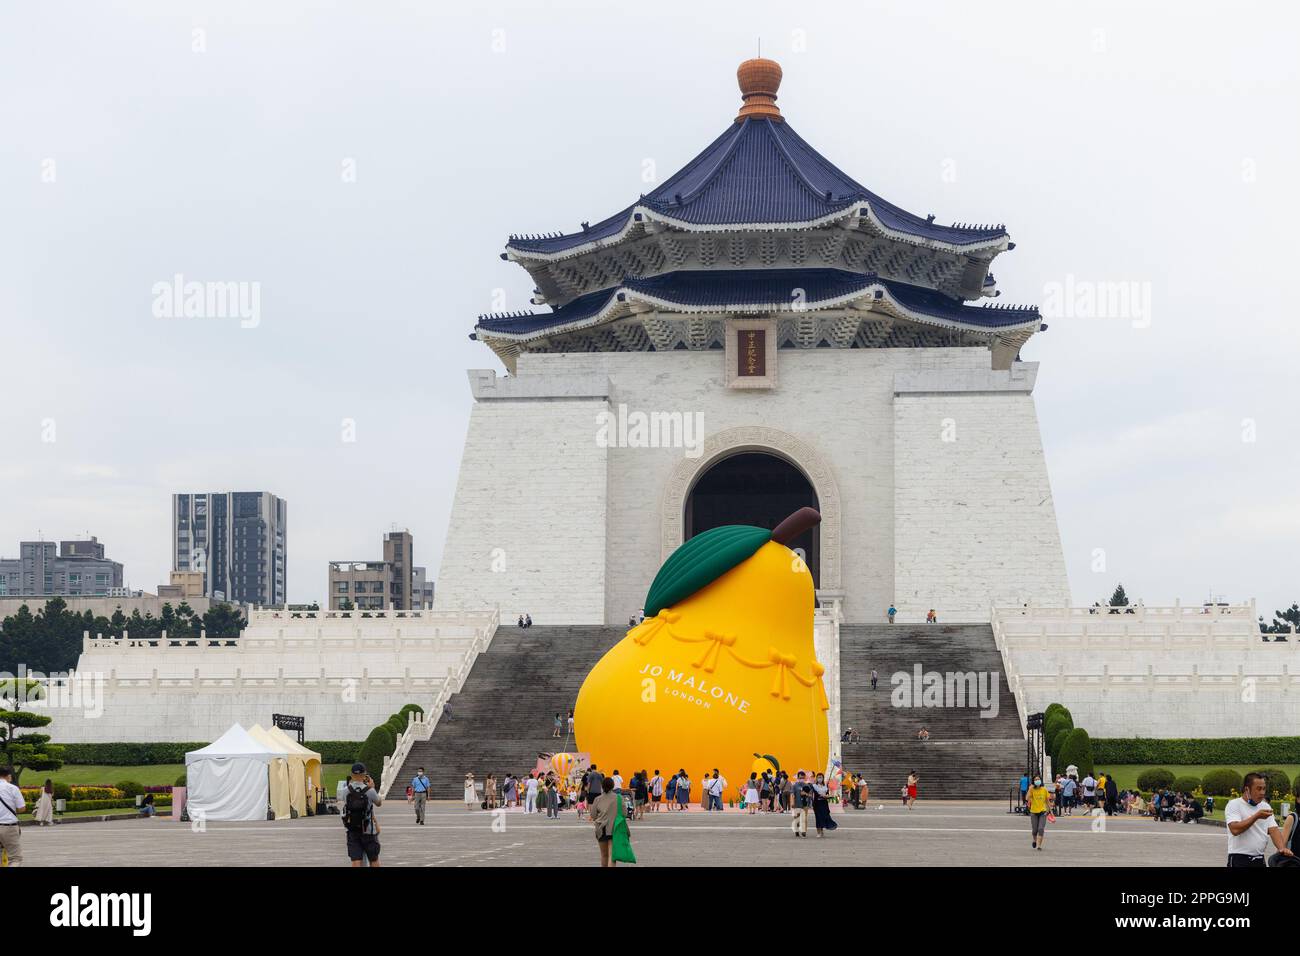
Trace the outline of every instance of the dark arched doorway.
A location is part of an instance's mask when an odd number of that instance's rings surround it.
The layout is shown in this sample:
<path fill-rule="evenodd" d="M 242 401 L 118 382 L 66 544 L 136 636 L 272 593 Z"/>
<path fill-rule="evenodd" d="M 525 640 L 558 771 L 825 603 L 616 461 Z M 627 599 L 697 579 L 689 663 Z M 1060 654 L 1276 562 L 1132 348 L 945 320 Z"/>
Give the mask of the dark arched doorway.
<path fill-rule="evenodd" d="M 785 459 L 772 454 L 757 452 L 743 452 L 718 461 L 699 477 L 686 499 L 684 519 L 684 540 L 719 526 L 741 524 L 773 529 L 784 519 L 803 506 L 820 508 L 814 488 L 802 471 Z M 792 546 L 802 551 L 816 587 L 820 586 L 819 567 L 819 529 L 815 527 L 796 539 Z"/>

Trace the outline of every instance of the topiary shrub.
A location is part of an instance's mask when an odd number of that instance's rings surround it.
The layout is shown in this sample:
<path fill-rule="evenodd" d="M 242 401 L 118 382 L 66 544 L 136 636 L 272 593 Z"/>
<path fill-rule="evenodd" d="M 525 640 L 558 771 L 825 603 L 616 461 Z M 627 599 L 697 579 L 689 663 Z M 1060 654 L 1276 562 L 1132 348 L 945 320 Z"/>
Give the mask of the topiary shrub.
<path fill-rule="evenodd" d="M 1216 768 L 1206 773 L 1201 782 L 1203 791 L 1208 795 L 1221 796 L 1229 796 L 1234 791 L 1241 792 L 1243 780 L 1243 775 L 1229 768 Z"/>
<path fill-rule="evenodd" d="M 371 732 L 363 743 L 355 759 L 365 765 L 367 772 L 377 780 L 382 770 L 384 757 L 391 755 L 395 747 L 395 739 L 390 728 L 386 725 L 380 725 Z"/>
<path fill-rule="evenodd" d="M 1140 773 L 1137 779 L 1137 787 L 1142 791 L 1162 790 L 1174 784 L 1175 780 L 1175 773 L 1164 768 L 1148 768 Z"/>
<path fill-rule="evenodd" d="M 1193 775 L 1185 775 L 1176 778 L 1173 782 L 1172 786 L 1174 790 L 1178 792 L 1191 794 L 1195 793 L 1200 789 L 1202 784 L 1200 778 Z"/>
<path fill-rule="evenodd" d="M 145 789 L 143 785 L 134 781 L 122 781 L 114 784 L 114 788 L 121 791 L 129 798 L 133 798 L 138 795 L 144 795 Z"/>
<path fill-rule="evenodd" d="M 1283 770 L 1275 768 L 1268 768 L 1258 771 L 1267 777 L 1267 783 L 1266 798 L 1271 801 L 1280 800 L 1291 790 L 1291 781 L 1288 774 Z"/>
<path fill-rule="evenodd" d="M 405 717 L 408 713 L 413 712 L 423 715 L 424 711 L 420 705 L 412 703 L 409 703 L 401 708 L 398 713 L 402 716 Z"/>
<path fill-rule="evenodd" d="M 1054 770 L 1058 770 L 1063 772 L 1065 764 L 1060 764 L 1059 757 L 1065 741 L 1071 732 L 1072 728 L 1063 728 L 1058 730 L 1054 737 L 1049 738 L 1050 740 L 1048 751 L 1052 757 Z"/>
<path fill-rule="evenodd" d="M 399 716 L 394 714 L 386 721 L 384 726 L 386 726 L 393 732 L 395 741 L 407 730 L 407 718 L 404 716 Z"/>
<path fill-rule="evenodd" d="M 1068 730 L 1073 729 L 1073 725 L 1065 715 L 1058 712 L 1045 719 L 1043 726 L 1043 734 L 1044 740 L 1049 741 L 1054 740 L 1061 730 Z"/>
<path fill-rule="evenodd" d="M 1093 774 L 1094 768 L 1094 762 L 1090 738 L 1086 731 L 1081 728 L 1076 728 L 1070 731 L 1063 744 L 1058 759 L 1059 769 L 1062 773 L 1070 765 L 1076 765 L 1081 776 Z"/>
<path fill-rule="evenodd" d="M 187 787 L 187 773 L 183 773 L 174 781 L 174 786 L 179 787 Z"/>
<path fill-rule="evenodd" d="M 1071 712 L 1063 704 L 1053 702 L 1044 711 L 1044 723 L 1055 715 L 1062 715 L 1072 730 L 1074 725 Z"/>

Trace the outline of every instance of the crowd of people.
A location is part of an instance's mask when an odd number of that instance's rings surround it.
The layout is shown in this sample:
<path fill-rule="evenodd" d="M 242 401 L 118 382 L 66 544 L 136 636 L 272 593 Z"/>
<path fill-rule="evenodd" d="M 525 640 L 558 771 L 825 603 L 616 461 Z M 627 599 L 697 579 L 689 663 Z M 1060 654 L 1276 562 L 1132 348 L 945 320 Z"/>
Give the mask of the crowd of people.
<path fill-rule="evenodd" d="M 1167 787 L 1153 791 L 1149 800 L 1135 789 L 1119 788 L 1113 775 L 1100 772 L 1096 778 L 1089 772 L 1080 780 L 1075 773 L 1058 774 L 1054 780 L 1026 774 L 1020 778 L 1020 810 L 1030 816 L 1032 849 L 1042 851 L 1048 823 L 1057 814 L 1069 816 L 1078 808 L 1091 815 L 1132 814 L 1146 816 L 1158 822 L 1192 823 L 1214 812 L 1215 799 L 1212 795 L 1202 798 Z M 1297 815 L 1292 811 L 1281 824 L 1266 799 L 1268 778 L 1255 771 L 1244 776 L 1242 795 L 1229 801 L 1223 812 L 1228 833 L 1228 867 L 1300 866 L 1293 846 L 1297 828 Z M 1265 862 L 1271 843 L 1274 852 Z"/>
<path fill-rule="evenodd" d="M 615 792 L 624 795 L 629 819 L 641 819 L 646 813 L 681 812 L 690 809 L 718 812 L 731 805 L 750 815 L 766 813 L 799 815 L 808 810 L 819 833 L 837 828 L 829 812 L 832 802 L 857 809 L 865 809 L 871 794 L 865 777 L 841 771 L 828 780 L 827 774 L 802 771 L 791 774 L 783 770 L 754 771 L 734 788 L 717 768 L 703 772 L 696 781 L 685 768 L 665 774 L 660 769 L 635 771 L 627 778 L 616 768 L 607 775 L 593 764 L 584 769 L 576 767 L 565 775 L 552 770 L 536 770 L 499 777 L 490 772 L 481 781 L 471 772 L 465 774 L 463 800 L 467 810 L 518 810 L 542 813 L 557 819 L 561 811 L 573 810 L 580 819 L 589 815 L 592 804 L 603 792 L 604 781 L 608 778 Z M 408 786 L 407 796 L 416 806 L 417 822 L 423 822 L 423 798 L 429 783 L 421 770 Z M 901 792 L 903 804 L 910 807 L 916 801 L 919 775 L 913 772 Z"/>

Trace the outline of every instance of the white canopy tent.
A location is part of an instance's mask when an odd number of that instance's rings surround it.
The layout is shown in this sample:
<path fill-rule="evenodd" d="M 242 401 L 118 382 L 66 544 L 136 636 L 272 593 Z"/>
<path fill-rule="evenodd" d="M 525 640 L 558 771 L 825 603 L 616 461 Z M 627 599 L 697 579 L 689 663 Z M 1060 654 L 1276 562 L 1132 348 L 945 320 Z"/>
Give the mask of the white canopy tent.
<path fill-rule="evenodd" d="M 269 779 L 271 765 L 285 758 L 250 735 L 240 724 L 235 723 L 217 740 L 205 747 L 186 754 L 187 786 L 187 801 L 191 817 L 214 821 L 235 821 L 266 820 L 270 790 Z"/>
<path fill-rule="evenodd" d="M 302 765 L 290 751 L 273 738 L 260 724 L 255 724 L 248 729 L 248 734 L 276 755 L 276 759 L 269 764 L 270 808 L 276 820 L 291 818 L 291 795 L 296 792 L 301 792 L 303 788 L 301 781 Z"/>
<path fill-rule="evenodd" d="M 302 770 L 302 806 L 291 793 L 291 805 L 301 817 L 304 811 L 314 814 L 316 809 L 316 797 L 321 785 L 322 758 L 320 754 L 300 744 L 278 727 L 271 727 L 266 731 L 274 741 L 290 753 L 291 778 L 294 773 L 293 768 L 294 758 L 296 754 Z"/>

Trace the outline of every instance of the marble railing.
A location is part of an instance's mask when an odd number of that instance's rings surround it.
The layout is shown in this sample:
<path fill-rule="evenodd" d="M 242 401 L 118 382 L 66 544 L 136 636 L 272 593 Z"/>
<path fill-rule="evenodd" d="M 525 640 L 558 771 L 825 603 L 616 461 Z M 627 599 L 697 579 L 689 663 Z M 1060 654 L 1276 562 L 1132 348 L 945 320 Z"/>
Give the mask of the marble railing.
<path fill-rule="evenodd" d="M 478 656 L 488 648 L 499 624 L 499 613 L 494 611 L 483 615 L 487 619 L 484 625 L 476 634 L 473 642 L 456 668 L 442 679 L 422 717 L 416 721 L 417 714 L 411 713 L 407 728 L 398 740 L 393 754 L 385 758 L 380 779 L 380 797 L 386 798 L 403 766 L 413 744 L 417 741 L 428 740 L 442 715 L 444 707 L 453 695 L 461 690 Z"/>

